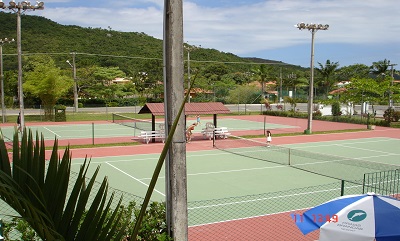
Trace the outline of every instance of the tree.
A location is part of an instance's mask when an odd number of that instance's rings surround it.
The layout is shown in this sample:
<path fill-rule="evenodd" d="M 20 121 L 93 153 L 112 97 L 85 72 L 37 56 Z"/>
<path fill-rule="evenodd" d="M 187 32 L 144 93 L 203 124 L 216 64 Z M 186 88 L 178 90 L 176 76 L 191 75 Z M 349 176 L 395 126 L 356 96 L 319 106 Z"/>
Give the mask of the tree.
<path fill-rule="evenodd" d="M 35 97 L 38 97 L 41 101 L 45 111 L 45 119 L 49 120 L 53 119 L 53 108 L 59 98 L 66 94 L 73 84 L 72 78 L 67 76 L 61 75 L 61 71 L 60 68 L 56 67 L 54 60 L 50 56 L 44 55 L 40 56 L 36 55 L 37 56 L 31 56 L 27 58 L 28 63 L 25 67 L 25 82 L 23 85 L 24 90 L 29 93 Z"/>
<path fill-rule="evenodd" d="M 384 79 L 386 75 L 390 65 L 390 60 L 385 59 L 377 62 L 373 62 L 372 66 L 370 67 L 371 73 L 379 77 L 380 75 L 382 79 Z"/>
<path fill-rule="evenodd" d="M 257 68 L 252 70 L 253 76 L 253 80 L 260 82 L 261 86 L 261 89 L 263 96 L 265 92 L 265 82 L 267 81 L 268 75 L 270 71 L 270 70 L 266 65 L 262 64 Z"/>
<path fill-rule="evenodd" d="M 341 68 L 336 71 L 337 80 L 340 81 L 348 81 L 353 78 L 359 79 L 362 78 L 368 78 L 370 71 L 370 67 L 366 65 L 362 64 L 354 64 L 356 65 L 352 65 L 346 66 Z"/>
<path fill-rule="evenodd" d="M 321 63 L 318 62 L 319 68 L 316 69 L 318 73 L 322 76 L 322 80 L 319 81 L 320 83 L 323 87 L 325 91 L 325 94 L 328 95 L 328 93 L 332 87 L 335 83 L 335 80 L 332 78 L 335 72 L 339 65 L 338 62 L 332 62 L 329 60 L 327 60 L 324 67 Z"/>
<path fill-rule="evenodd" d="M 239 103 L 237 104 L 246 103 L 251 103 L 255 102 L 258 98 L 261 100 L 260 96 L 260 92 L 257 86 L 251 85 L 242 85 L 244 86 L 239 86 L 236 88 L 230 91 L 229 94 L 228 101 L 231 103 Z M 258 104 L 261 101 L 257 101 Z"/>
<path fill-rule="evenodd" d="M 355 103 L 369 102 L 373 108 L 374 103 L 378 103 L 384 100 L 385 96 L 385 93 L 389 87 L 389 81 L 383 82 L 378 82 L 374 79 L 368 78 L 363 78 L 361 79 L 352 79 L 350 83 L 346 87 L 346 91 L 340 94 L 340 101 L 346 104 L 350 102 Z"/>
<path fill-rule="evenodd" d="M 44 137 L 39 140 L 38 133 L 34 142 L 31 130 L 24 130 L 20 144 L 18 132 L 14 134 L 12 162 L 9 158 L 4 139 L 0 136 L 0 198 L 12 207 L 35 231 L 42 240 L 121 240 L 124 231 L 128 224 L 128 220 L 121 224 L 120 220 L 122 213 L 118 211 L 122 200 L 122 197 L 113 212 L 111 206 L 113 193 L 107 202 L 108 185 L 107 178 L 105 177 L 93 200 L 89 204 L 89 197 L 99 170 L 99 166 L 89 181 L 85 180 L 88 166 L 86 159 L 82 166 L 71 191 L 68 190 L 70 176 L 71 154 L 67 147 L 61 159 L 59 159 L 57 140 L 54 145 L 50 160 L 46 160 L 45 154 Z M 86 211 L 86 206 L 90 207 Z"/>

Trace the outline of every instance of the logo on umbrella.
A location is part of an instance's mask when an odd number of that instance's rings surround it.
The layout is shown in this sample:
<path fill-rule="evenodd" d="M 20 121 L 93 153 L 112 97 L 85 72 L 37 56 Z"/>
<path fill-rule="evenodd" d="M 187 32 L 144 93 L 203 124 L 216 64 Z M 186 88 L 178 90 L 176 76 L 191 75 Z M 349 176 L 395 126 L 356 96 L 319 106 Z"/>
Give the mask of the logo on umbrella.
<path fill-rule="evenodd" d="M 359 222 L 363 220 L 367 217 L 367 213 L 365 211 L 361 210 L 353 210 L 348 213 L 347 218 L 351 221 L 355 222 Z"/>

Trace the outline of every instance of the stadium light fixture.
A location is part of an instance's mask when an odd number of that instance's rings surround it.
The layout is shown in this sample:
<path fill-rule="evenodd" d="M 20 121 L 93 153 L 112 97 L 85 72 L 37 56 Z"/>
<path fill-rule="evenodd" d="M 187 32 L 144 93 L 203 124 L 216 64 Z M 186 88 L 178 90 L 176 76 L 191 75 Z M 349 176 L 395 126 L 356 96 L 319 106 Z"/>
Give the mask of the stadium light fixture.
<path fill-rule="evenodd" d="M 315 33 L 319 30 L 328 30 L 329 26 L 328 24 L 322 25 L 324 24 L 306 24 L 302 22 L 294 26 L 300 30 L 301 30 L 305 29 L 310 31 L 312 35 L 311 48 L 311 56 L 310 73 L 311 71 L 310 77 L 309 90 L 308 111 L 308 124 L 307 128 L 304 132 L 306 133 L 304 134 L 311 134 L 312 132 L 312 122 L 313 106 L 313 102 L 314 96 L 313 98 L 314 80 L 314 37 Z"/>
<path fill-rule="evenodd" d="M 20 120 L 21 130 L 25 127 L 24 114 L 24 106 L 23 91 L 22 68 L 22 60 L 21 37 L 21 14 L 29 10 L 44 10 L 44 3 L 40 2 L 32 6 L 29 1 L 18 2 L 17 4 L 14 0 L 10 1 L 7 7 L 3 2 L 3 9 L 7 9 L 11 10 L 15 12 L 17 16 L 17 40 L 16 38 L 17 45 L 18 67 L 18 92 L 20 112 L 20 116 L 21 116 Z"/>
<path fill-rule="evenodd" d="M 5 123 L 6 121 L 6 114 L 4 90 L 4 83 L 3 64 L 3 48 L 2 50 L 3 45 L 7 43 L 11 43 L 15 41 L 14 39 L 10 39 L 6 38 L 4 39 L 0 39 L 0 78 L 1 94 L 1 98 L 2 116 L 2 123 Z"/>

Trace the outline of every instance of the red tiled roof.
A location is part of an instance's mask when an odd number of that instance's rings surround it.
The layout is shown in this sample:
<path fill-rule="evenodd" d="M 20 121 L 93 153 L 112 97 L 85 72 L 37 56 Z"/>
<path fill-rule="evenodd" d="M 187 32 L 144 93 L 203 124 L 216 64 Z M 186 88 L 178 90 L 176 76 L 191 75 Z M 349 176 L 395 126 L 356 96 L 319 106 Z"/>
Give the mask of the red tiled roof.
<path fill-rule="evenodd" d="M 332 91 L 330 92 L 328 93 L 330 94 L 339 94 L 347 91 L 347 89 L 343 87 L 344 88 L 340 88 Z"/>
<path fill-rule="evenodd" d="M 185 106 L 185 115 L 210 114 L 229 114 L 231 113 L 229 109 L 222 104 L 224 103 L 218 102 L 206 102 L 204 103 L 186 103 Z M 139 114 L 150 113 L 156 116 L 163 116 L 164 114 L 164 103 L 146 103 L 139 112 Z"/>

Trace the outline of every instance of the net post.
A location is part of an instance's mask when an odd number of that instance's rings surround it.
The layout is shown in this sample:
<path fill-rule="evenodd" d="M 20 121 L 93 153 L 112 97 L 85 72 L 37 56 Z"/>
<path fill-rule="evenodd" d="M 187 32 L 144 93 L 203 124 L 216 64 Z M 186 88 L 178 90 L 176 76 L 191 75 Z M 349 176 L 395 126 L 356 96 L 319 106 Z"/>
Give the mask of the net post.
<path fill-rule="evenodd" d="M 115 123 L 115 113 L 112 113 L 112 122 Z"/>
<path fill-rule="evenodd" d="M 344 192 L 345 180 L 341 180 L 341 192 L 340 196 L 344 196 Z"/>
<path fill-rule="evenodd" d="M 366 179 L 365 181 L 366 177 L 366 173 L 364 173 L 363 178 L 363 189 L 362 193 L 365 194 L 365 185 Z"/>
<path fill-rule="evenodd" d="M 95 139 L 94 134 L 94 123 L 92 123 L 92 145 L 96 144 L 94 142 L 94 137 Z"/>
<path fill-rule="evenodd" d="M 212 137 L 213 143 L 212 141 L 213 145 L 213 148 L 215 148 L 215 128 L 212 133 Z"/>

